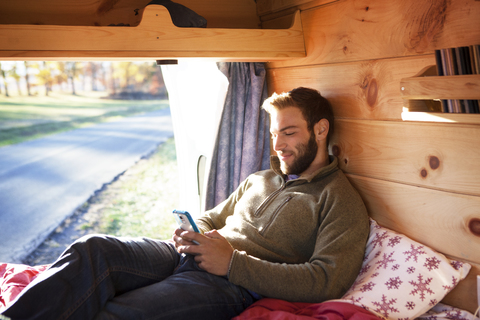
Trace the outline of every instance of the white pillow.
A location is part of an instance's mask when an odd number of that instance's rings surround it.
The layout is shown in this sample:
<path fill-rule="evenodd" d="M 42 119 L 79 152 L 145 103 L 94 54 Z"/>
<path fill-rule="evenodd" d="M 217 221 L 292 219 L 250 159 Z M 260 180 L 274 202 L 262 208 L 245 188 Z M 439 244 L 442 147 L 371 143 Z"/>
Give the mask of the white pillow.
<path fill-rule="evenodd" d="M 426 320 L 480 320 L 480 318 L 475 316 L 471 313 L 465 310 L 460 309 L 447 305 L 439 303 L 431 309 L 426 313 L 418 317 L 417 319 Z"/>
<path fill-rule="evenodd" d="M 469 264 L 448 259 L 443 255 L 422 244 L 412 240 L 406 236 L 389 229 L 379 226 L 374 220 L 370 219 L 370 234 L 367 244 L 365 256 L 361 271 L 353 285 L 342 298 L 342 301 L 352 303 L 362 307 L 385 319 L 395 319 L 402 320 L 415 318 L 423 314 L 434 306 L 466 276 L 471 268 Z"/>

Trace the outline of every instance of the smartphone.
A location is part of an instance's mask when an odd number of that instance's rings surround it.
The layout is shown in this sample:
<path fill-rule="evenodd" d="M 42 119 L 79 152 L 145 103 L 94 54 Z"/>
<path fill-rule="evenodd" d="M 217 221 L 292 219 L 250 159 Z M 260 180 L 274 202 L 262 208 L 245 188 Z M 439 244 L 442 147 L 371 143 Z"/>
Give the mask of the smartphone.
<path fill-rule="evenodd" d="M 175 210 L 174 209 L 173 213 L 177 222 L 179 227 L 184 230 L 189 231 L 193 231 L 199 233 L 201 233 L 200 232 L 193 219 L 189 213 L 185 211 Z"/>

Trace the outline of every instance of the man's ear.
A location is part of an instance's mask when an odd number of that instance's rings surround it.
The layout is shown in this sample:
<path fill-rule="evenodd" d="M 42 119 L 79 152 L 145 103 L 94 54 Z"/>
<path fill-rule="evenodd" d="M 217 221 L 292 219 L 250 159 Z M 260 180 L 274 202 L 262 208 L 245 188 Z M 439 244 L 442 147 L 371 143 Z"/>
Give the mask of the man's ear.
<path fill-rule="evenodd" d="M 329 130 L 329 122 L 327 119 L 323 118 L 314 125 L 314 129 L 315 135 L 317 140 L 325 140 L 328 134 Z"/>

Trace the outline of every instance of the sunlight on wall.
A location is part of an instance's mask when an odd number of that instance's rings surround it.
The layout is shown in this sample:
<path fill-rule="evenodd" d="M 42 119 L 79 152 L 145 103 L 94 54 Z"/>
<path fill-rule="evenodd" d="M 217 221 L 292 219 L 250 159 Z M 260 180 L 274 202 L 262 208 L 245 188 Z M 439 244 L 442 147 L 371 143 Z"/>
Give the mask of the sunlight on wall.
<path fill-rule="evenodd" d="M 457 122 L 458 120 L 456 119 L 458 114 L 454 113 L 427 112 L 409 112 L 408 108 L 404 107 L 401 116 L 403 121 L 412 121 L 435 122 Z"/>

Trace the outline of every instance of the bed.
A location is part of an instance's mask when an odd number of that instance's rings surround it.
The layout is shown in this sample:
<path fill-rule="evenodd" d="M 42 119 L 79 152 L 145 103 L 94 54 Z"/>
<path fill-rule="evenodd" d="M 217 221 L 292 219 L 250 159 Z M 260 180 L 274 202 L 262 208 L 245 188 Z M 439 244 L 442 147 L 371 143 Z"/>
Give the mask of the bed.
<path fill-rule="evenodd" d="M 403 320 L 412 319 L 439 320 L 443 319 L 460 320 L 480 320 L 472 312 L 442 303 L 442 299 L 467 277 L 472 265 L 462 261 L 449 259 L 444 255 L 399 233 L 381 226 L 371 219 L 370 224 L 370 232 L 363 264 L 355 282 L 342 298 L 321 303 L 311 303 L 291 302 L 277 299 L 265 298 L 256 302 L 233 320 L 261 319 L 266 320 L 346 319 L 357 320 L 373 320 L 384 319 Z M 26 286 L 40 273 L 47 269 L 49 265 L 29 266 L 18 264 L 0 263 L 0 312 L 5 309 Z"/>
<path fill-rule="evenodd" d="M 442 299 L 457 286 L 459 282 L 465 279 L 471 268 L 470 264 L 457 260 L 452 260 L 422 244 L 411 239 L 404 235 L 378 225 L 375 220 L 370 219 L 370 234 L 362 267 L 353 285 L 341 299 L 316 304 L 296 303 L 273 299 L 261 299 L 233 320 L 261 319 L 268 320 L 289 319 L 293 320 L 310 319 L 327 319 L 331 320 L 342 319 L 362 320 L 371 319 L 385 319 L 404 320 L 417 318 L 430 320 L 451 319 L 477 319 L 471 312 L 441 303 Z"/>

